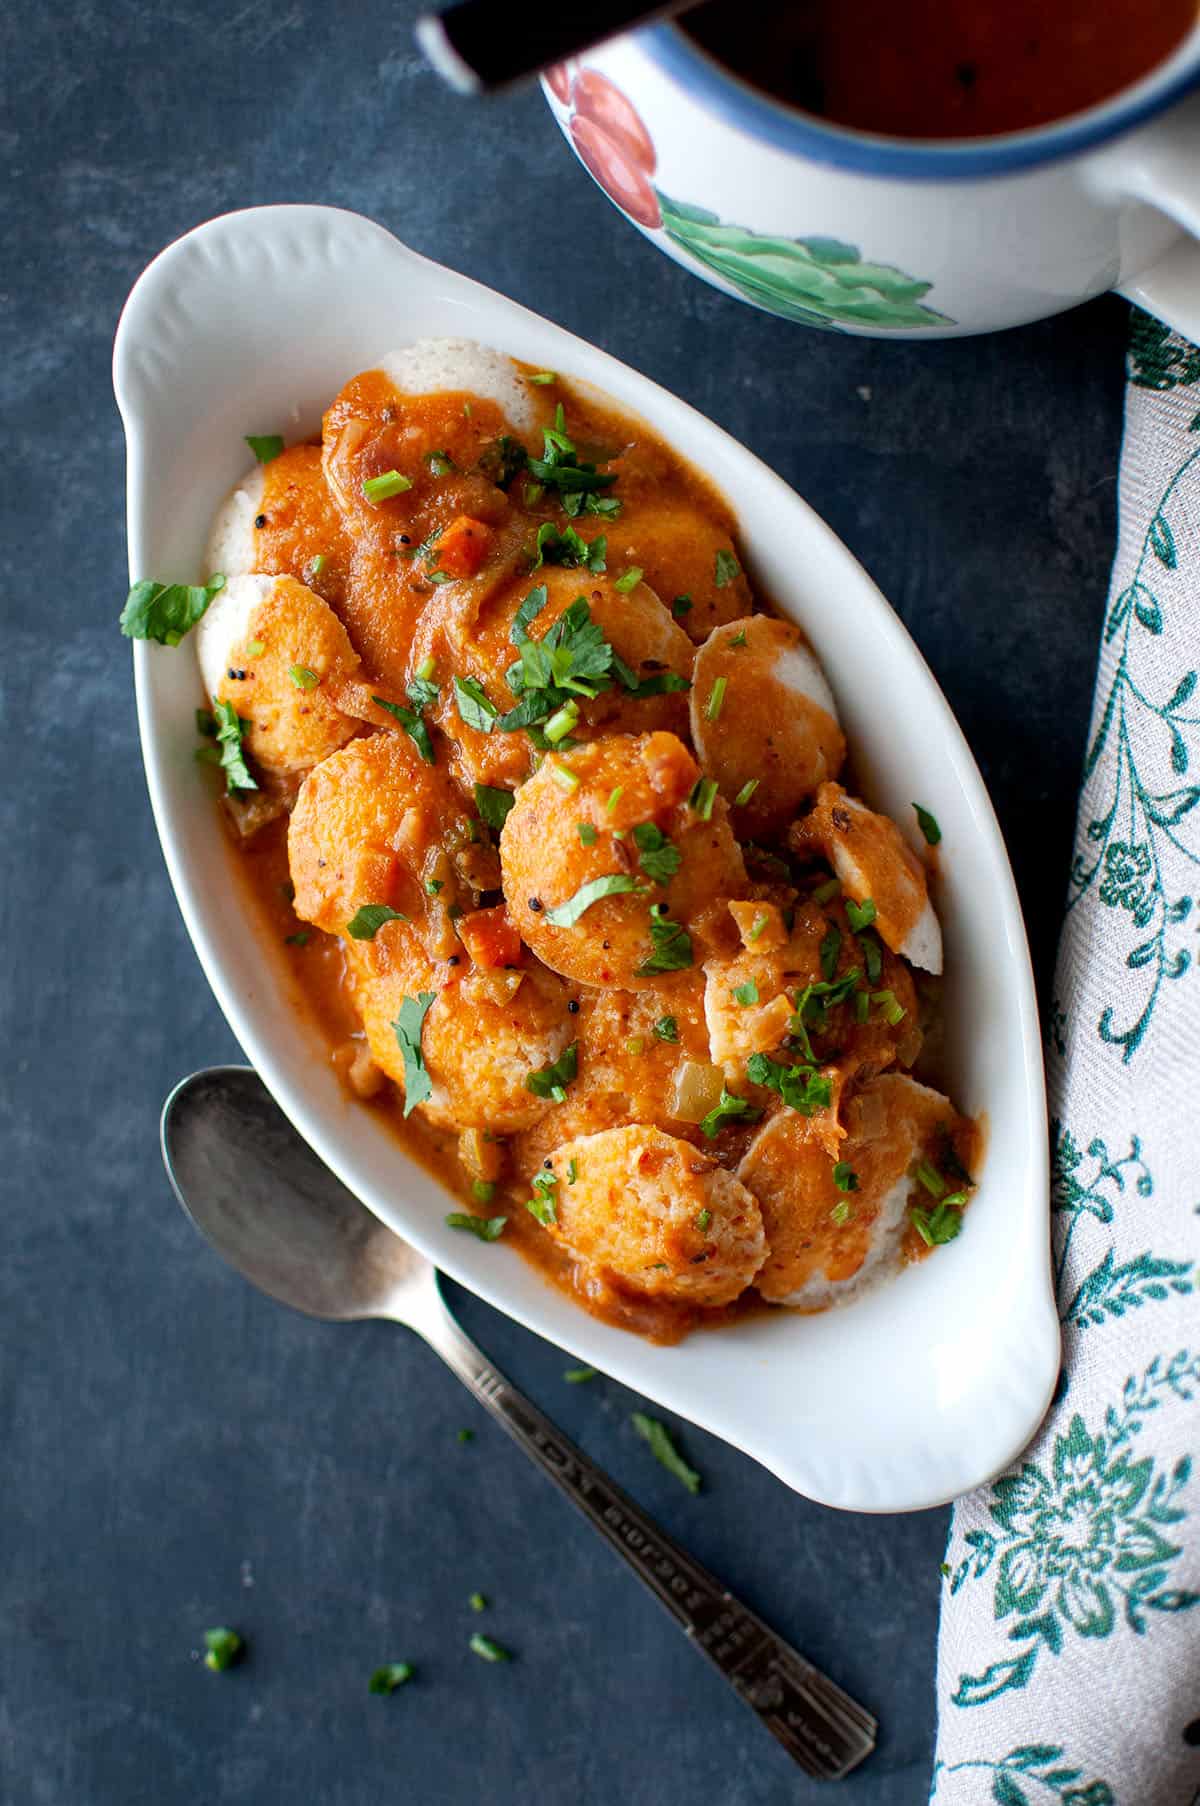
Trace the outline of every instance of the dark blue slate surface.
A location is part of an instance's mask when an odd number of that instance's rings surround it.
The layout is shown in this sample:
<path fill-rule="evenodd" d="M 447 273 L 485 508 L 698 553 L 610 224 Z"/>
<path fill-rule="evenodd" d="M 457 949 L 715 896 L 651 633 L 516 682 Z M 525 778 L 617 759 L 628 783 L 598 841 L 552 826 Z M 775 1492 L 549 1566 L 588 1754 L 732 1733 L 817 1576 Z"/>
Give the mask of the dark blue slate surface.
<path fill-rule="evenodd" d="M 0 1434 L 6 1493 L 0 1545 L 0 1798 L 71 1806 L 193 1803 L 452 1806 L 487 1798 L 634 1806 L 776 1806 L 817 1796 L 571 1512 L 418 1344 L 383 1326 L 334 1329 L 295 1319 L 252 1294 L 199 1245 L 169 1198 L 155 1149 L 158 1104 L 177 1075 L 236 1053 L 188 947 L 157 851 L 137 756 L 128 651 L 114 629 L 124 584 L 122 444 L 108 379 L 112 330 L 127 287 L 160 246 L 209 214 L 259 201 L 319 199 L 370 212 L 424 251 L 511 293 L 653 374 L 752 444 L 811 500 L 864 560 L 914 631 L 966 725 L 1009 835 L 1043 981 L 1052 955 L 1112 532 L 1125 308 L 1114 301 L 992 341 L 906 347 L 813 335 L 747 310 L 691 280 L 632 233 L 571 161 L 534 93 L 473 110 L 442 95 L 408 46 L 412 5 L 350 9 L 286 0 L 266 9 L 220 0 L 175 9 L 69 0 L 53 9 L 9 9 L 0 25 L 0 59 L 13 86 L 0 128 L 15 195 L 6 230 L 0 398 L 7 470 L 0 498 L 3 587 L 3 1036 L 4 1261 L 0 1267 Z M 501 1364 L 707 1563 L 882 1715 L 880 1752 L 841 1793 L 854 1806 L 917 1806 L 924 1798 L 932 1742 L 934 1633 L 945 1513 L 887 1520 L 840 1516 L 798 1500 L 749 1462 L 695 1431 L 683 1438 L 708 1483 L 695 1500 L 652 1463 L 627 1424 L 632 1399 L 611 1383 L 567 1387 L 558 1353 L 466 1298 L 463 1319 Z M 202 1627 L 227 1620 L 246 1632 L 252 1655 L 237 1674 L 214 1679 L 194 1659 Z M 495 1601 L 486 1626 L 519 1653 L 510 1668 L 489 1668 L 466 1654 L 474 1588 Z M 366 1677 L 379 1660 L 415 1661 L 421 1679 L 391 1701 L 367 1697 Z"/>

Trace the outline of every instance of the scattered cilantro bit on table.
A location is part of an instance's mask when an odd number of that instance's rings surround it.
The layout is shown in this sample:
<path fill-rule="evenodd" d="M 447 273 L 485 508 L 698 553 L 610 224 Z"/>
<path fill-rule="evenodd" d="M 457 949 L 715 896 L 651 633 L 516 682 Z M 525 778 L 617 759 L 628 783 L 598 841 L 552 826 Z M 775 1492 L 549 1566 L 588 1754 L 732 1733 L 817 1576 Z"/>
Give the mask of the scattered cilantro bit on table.
<path fill-rule="evenodd" d="M 245 1648 L 244 1640 L 236 1631 L 228 1627 L 214 1627 L 203 1632 L 206 1651 L 203 1664 L 212 1672 L 224 1672 L 241 1659 Z"/>
<path fill-rule="evenodd" d="M 490 1637 L 478 1632 L 473 1634 L 469 1640 L 469 1647 L 473 1653 L 489 1663 L 498 1663 L 512 1660 L 511 1652 L 504 1646 Z"/>
<path fill-rule="evenodd" d="M 700 1474 L 687 1463 L 675 1445 L 670 1432 L 663 1423 L 640 1412 L 633 1412 L 631 1420 L 636 1431 L 647 1443 L 656 1460 L 685 1486 L 690 1493 L 699 1494 L 702 1482 Z"/>
<path fill-rule="evenodd" d="M 378 1667 L 369 1678 L 368 1689 L 372 1695 L 389 1695 L 412 1678 L 415 1672 L 413 1665 L 406 1662 L 391 1662 Z"/>

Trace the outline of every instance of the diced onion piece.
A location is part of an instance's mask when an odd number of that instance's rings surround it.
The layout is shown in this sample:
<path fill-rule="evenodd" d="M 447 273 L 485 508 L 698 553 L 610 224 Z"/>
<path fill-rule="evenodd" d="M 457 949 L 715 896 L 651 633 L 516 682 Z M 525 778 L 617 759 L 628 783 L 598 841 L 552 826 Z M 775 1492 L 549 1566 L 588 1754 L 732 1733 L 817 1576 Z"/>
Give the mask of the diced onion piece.
<path fill-rule="evenodd" d="M 680 1121 L 699 1123 L 718 1105 L 724 1084 L 724 1072 L 722 1067 L 704 1062 L 685 1061 L 675 1071 L 668 1108 L 670 1116 Z"/>
<path fill-rule="evenodd" d="M 868 1089 L 855 1095 L 851 1106 L 855 1119 L 853 1131 L 859 1139 L 869 1140 L 881 1135 L 885 1127 L 885 1114 L 884 1099 L 878 1092 Z"/>
<path fill-rule="evenodd" d="M 458 1153 L 461 1164 L 472 1180 L 493 1184 L 500 1177 L 503 1165 L 503 1144 L 495 1139 L 489 1138 L 482 1129 L 474 1128 L 465 1131 L 459 1136 Z"/>

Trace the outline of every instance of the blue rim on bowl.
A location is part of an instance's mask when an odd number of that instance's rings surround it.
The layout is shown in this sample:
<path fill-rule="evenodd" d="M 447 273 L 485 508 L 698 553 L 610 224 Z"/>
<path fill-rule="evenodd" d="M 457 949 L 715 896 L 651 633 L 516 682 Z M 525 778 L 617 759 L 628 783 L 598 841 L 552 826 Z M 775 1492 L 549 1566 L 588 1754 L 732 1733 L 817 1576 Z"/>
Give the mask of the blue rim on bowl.
<path fill-rule="evenodd" d="M 1110 99 L 1049 126 L 986 138 L 908 141 L 850 130 L 795 111 L 756 89 L 711 57 L 680 26 L 669 22 L 645 27 L 633 40 L 663 73 L 725 122 L 783 151 L 869 175 L 930 180 L 958 180 L 1014 173 L 1088 149 L 1146 122 L 1200 85 L 1200 22 L 1160 66 Z"/>

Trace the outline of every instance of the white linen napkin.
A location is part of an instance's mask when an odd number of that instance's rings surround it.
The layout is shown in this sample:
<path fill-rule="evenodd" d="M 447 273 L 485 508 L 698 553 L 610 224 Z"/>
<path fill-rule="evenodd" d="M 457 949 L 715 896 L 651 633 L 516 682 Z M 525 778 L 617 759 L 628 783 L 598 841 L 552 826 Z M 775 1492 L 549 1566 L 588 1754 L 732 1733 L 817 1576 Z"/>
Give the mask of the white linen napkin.
<path fill-rule="evenodd" d="M 1200 1806 L 1200 1473 L 1192 1471 L 1200 1445 L 1200 522 L 1200 352 L 1142 313 L 1132 316 L 1118 542 L 1108 605 L 1048 1038 L 1054 1262 L 1065 1359 L 1056 1400 L 1032 1445 L 1001 1479 L 956 1503 L 947 1551 L 938 1648 L 939 1730 L 931 1800 L 950 1806 Z"/>

